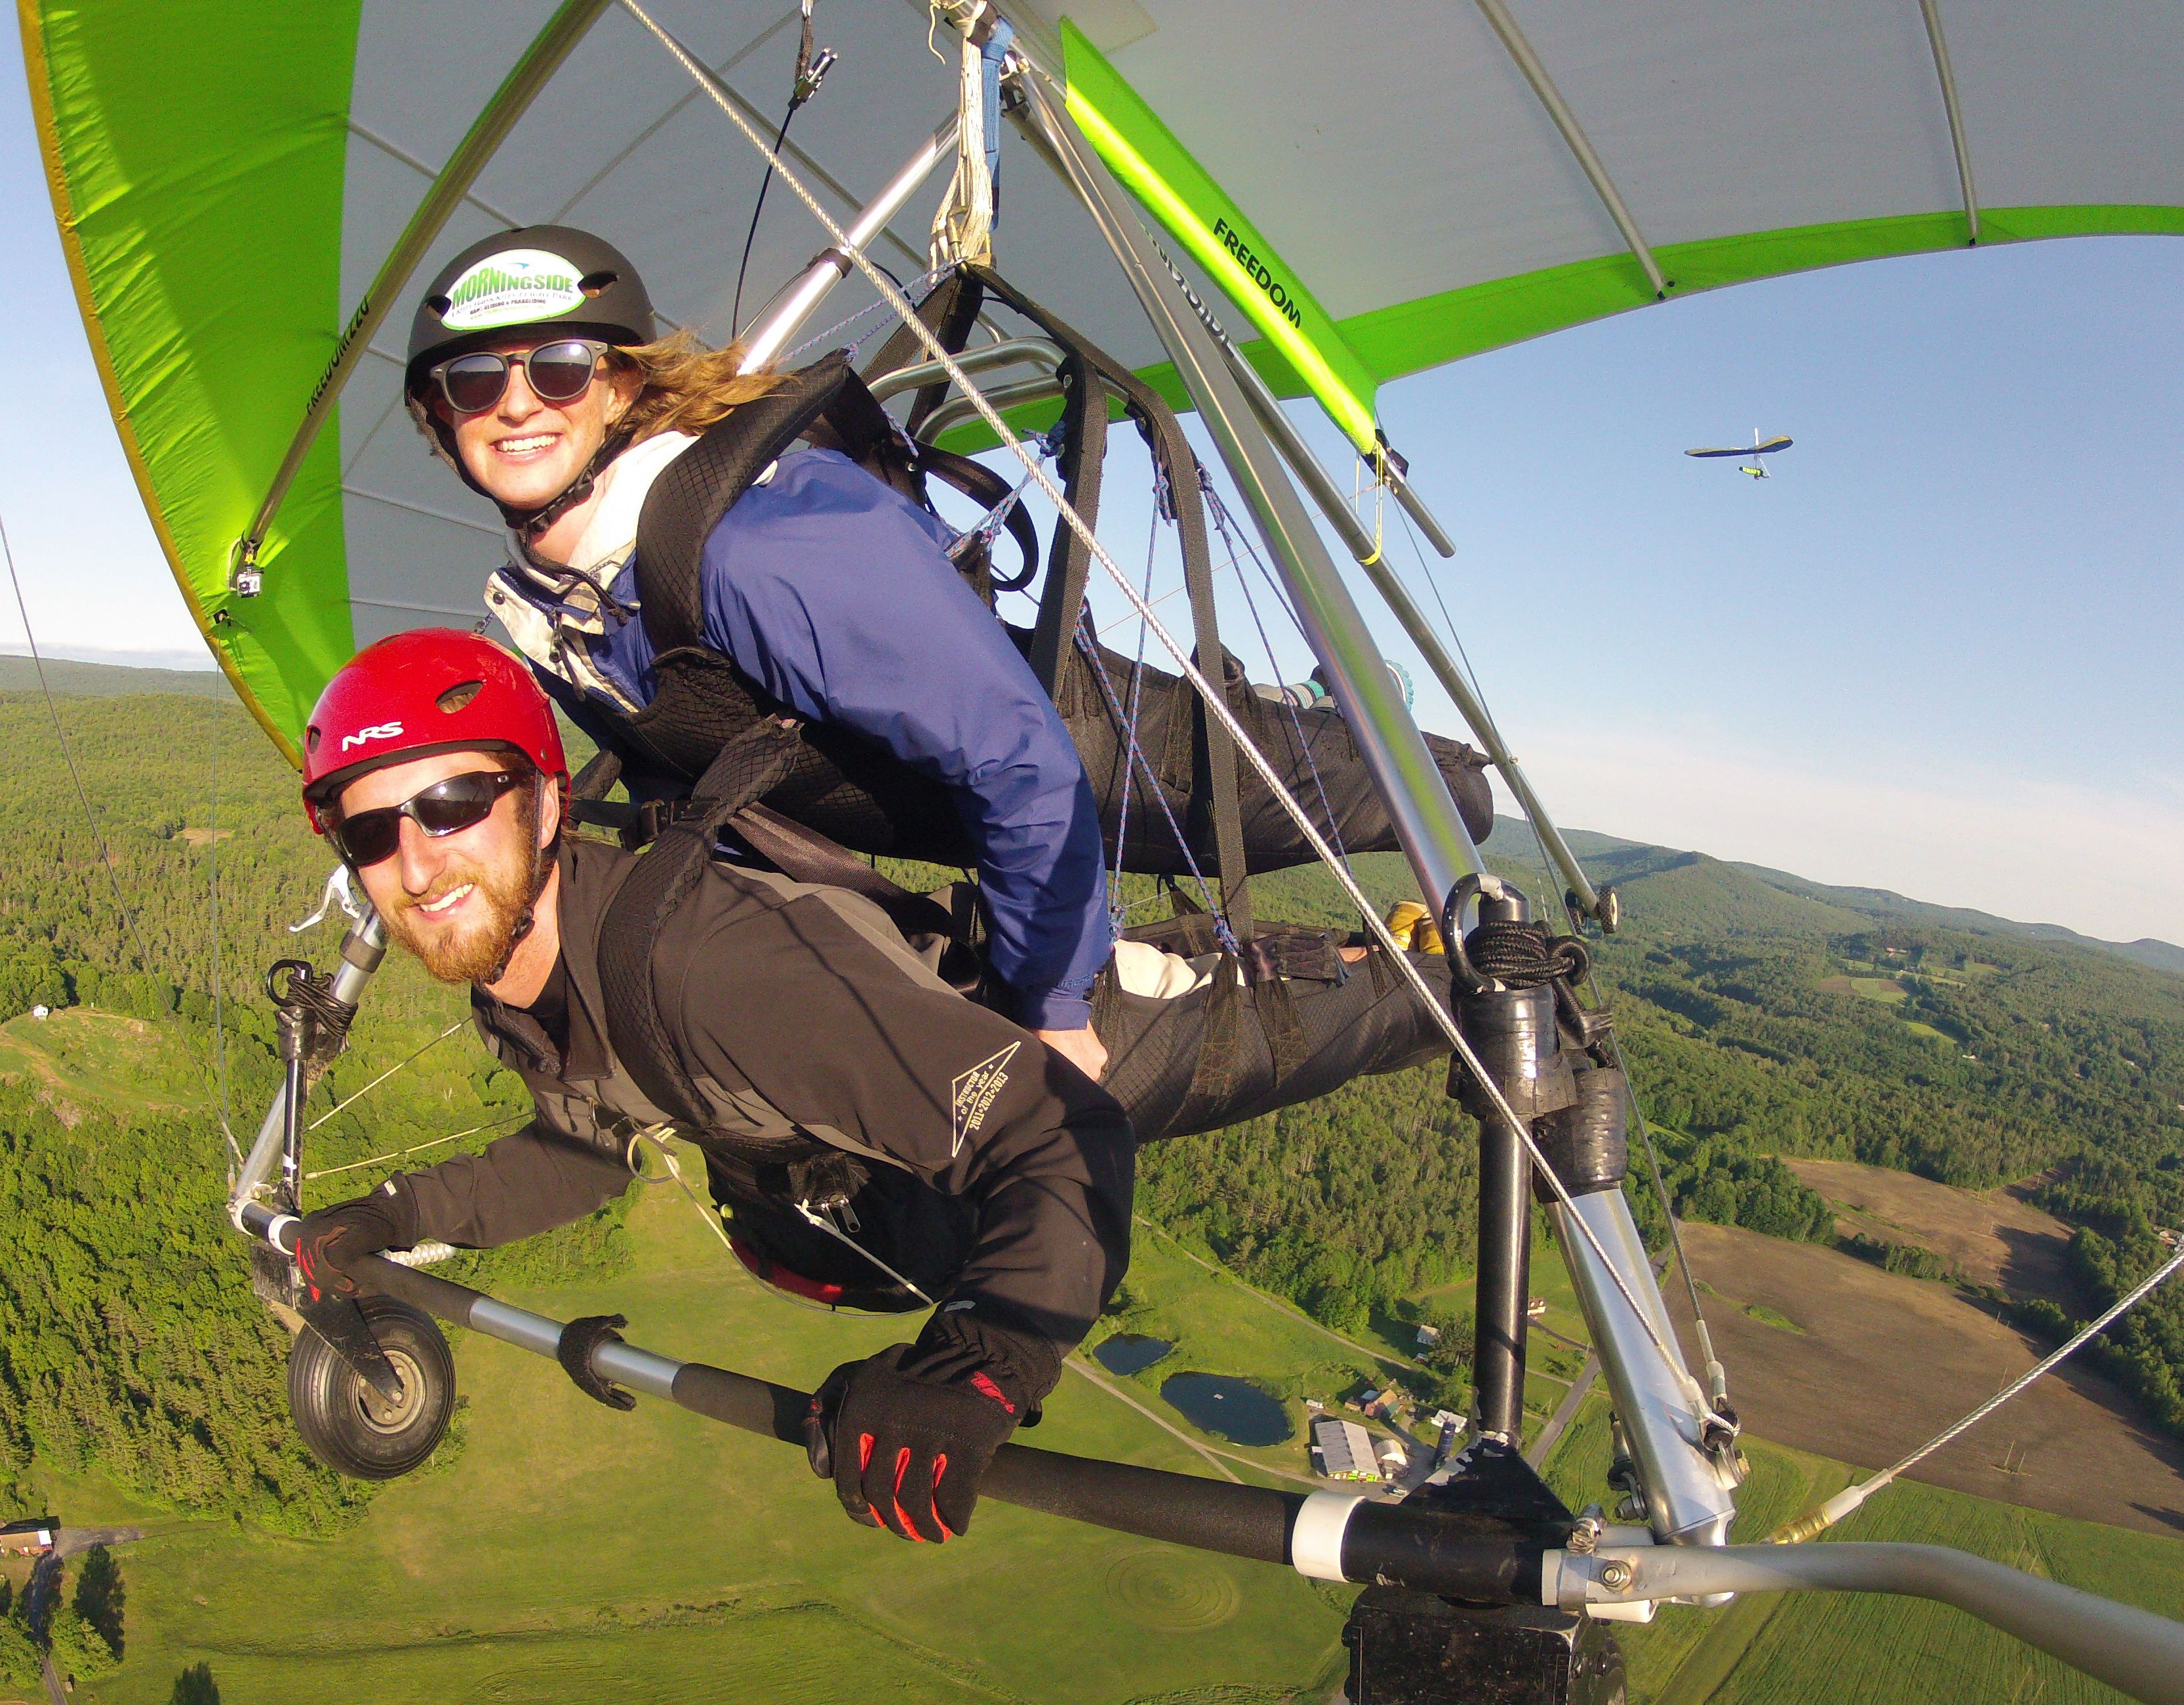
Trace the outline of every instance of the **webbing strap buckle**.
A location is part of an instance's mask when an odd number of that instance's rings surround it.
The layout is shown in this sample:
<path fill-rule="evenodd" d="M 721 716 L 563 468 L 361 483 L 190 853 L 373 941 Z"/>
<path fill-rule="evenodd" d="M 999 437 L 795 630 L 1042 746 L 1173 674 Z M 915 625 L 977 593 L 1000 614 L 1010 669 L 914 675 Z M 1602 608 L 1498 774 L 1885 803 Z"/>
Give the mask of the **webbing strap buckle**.
<path fill-rule="evenodd" d="M 622 801 L 572 800 L 569 815 L 577 823 L 615 830 L 624 850 L 635 851 L 652 843 L 666 827 L 701 815 L 710 803 L 700 798 L 689 797 L 669 800 L 649 800 L 638 805 Z"/>

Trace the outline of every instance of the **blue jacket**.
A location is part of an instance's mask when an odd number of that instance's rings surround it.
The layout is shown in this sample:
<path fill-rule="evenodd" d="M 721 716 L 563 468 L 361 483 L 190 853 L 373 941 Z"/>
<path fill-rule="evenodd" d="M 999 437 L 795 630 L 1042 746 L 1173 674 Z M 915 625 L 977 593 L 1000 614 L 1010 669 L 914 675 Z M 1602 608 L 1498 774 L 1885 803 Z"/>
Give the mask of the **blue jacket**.
<path fill-rule="evenodd" d="M 955 535 L 946 526 L 832 450 L 805 450 L 781 457 L 769 481 L 749 488 L 714 530 L 702 553 L 705 638 L 777 700 L 807 719 L 849 727 L 949 788 L 978 849 L 993 971 L 1017 993 L 1018 1020 L 1032 1028 L 1075 1028 L 1089 1022 L 1089 989 L 1112 949 L 1097 807 L 1076 748 L 1056 710 L 1000 627 L 944 554 Z M 633 701 L 649 703 L 656 690 L 653 647 L 640 619 L 611 619 L 587 647 L 592 664 Z M 569 683 L 540 671 L 543 683 L 587 733 L 602 733 Z"/>

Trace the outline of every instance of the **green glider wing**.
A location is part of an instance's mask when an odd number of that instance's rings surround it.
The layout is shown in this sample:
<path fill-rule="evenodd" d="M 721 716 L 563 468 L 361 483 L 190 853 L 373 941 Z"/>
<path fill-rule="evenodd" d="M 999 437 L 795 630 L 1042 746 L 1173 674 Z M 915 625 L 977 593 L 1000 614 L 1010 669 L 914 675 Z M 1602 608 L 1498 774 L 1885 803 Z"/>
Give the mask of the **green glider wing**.
<path fill-rule="evenodd" d="M 1457 358 L 1696 291 L 1855 259 L 2059 236 L 2184 230 L 2184 8 L 1941 1 L 1936 36 L 1908 1 L 1633 0 L 1604 9 L 1519 0 L 1329 7 L 1295 0 L 1022 0 L 1003 8 L 1200 291 L 1259 334 L 1246 351 L 1282 393 L 1314 395 L 1360 451 L 1371 451 L 1378 386 Z M 557 10 L 551 0 L 315 0 L 277 8 L 237 0 L 18 0 L 34 106 L 65 248 L 114 417 L 164 549 L 215 655 L 286 750 L 324 679 L 360 642 L 404 627 L 481 620 L 480 585 L 504 549 L 494 510 L 426 455 L 398 398 L 409 293 L 456 248 L 503 226 L 553 220 L 595 227 L 638 260 L 664 317 L 722 341 L 759 161 L 625 11 L 604 8 L 434 236 L 301 467 L 264 543 L 261 595 L 231 589 L 232 557 L 373 281 L 447 160 Z M 792 132 L 790 157 L 840 213 L 876 191 L 956 102 L 956 69 L 928 51 L 924 5 L 820 0 L 818 27 L 842 60 Z M 1159 382 L 1164 360 L 1096 236 L 1039 162 L 1010 137 L 1004 147 L 996 262 L 1024 288 Z M 778 118 L 796 46 L 795 8 L 775 0 L 659 0 L 655 13 L 763 121 Z M 748 293 L 763 297 L 825 244 L 792 198 L 776 197 L 758 236 Z M 904 278 L 922 271 L 939 177 L 873 248 Z M 821 349 L 872 329 L 871 297 L 848 283 L 810 327 Z"/>

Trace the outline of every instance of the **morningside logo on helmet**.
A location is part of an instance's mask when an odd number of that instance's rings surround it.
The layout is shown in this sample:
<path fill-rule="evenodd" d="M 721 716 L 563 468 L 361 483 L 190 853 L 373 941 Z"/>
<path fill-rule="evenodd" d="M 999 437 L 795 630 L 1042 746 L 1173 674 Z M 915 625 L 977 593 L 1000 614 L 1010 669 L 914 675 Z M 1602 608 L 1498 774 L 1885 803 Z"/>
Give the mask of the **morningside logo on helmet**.
<path fill-rule="evenodd" d="M 430 367 L 453 356 L 498 342 L 512 329 L 535 323 L 551 326 L 554 337 L 586 333 L 622 348 L 648 343 L 658 334 L 648 291 L 634 264 L 616 248 L 591 233 L 571 226 L 540 226 L 504 231 L 471 245 L 448 260 L 422 293 L 412 321 L 407 357 L 406 387 L 413 400 L 423 392 Z"/>
<path fill-rule="evenodd" d="M 473 332 L 531 323 L 565 315 L 587 303 L 582 273 L 574 263 L 557 254 L 535 248 L 504 250 L 471 265 L 446 290 L 447 307 L 439 314 L 443 325 L 451 332 Z"/>

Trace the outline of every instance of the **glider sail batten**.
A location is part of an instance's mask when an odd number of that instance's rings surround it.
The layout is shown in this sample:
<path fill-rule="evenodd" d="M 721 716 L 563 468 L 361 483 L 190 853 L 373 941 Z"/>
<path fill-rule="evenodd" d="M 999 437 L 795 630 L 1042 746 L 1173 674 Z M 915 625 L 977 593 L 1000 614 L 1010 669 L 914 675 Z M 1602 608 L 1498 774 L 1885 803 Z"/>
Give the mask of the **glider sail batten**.
<path fill-rule="evenodd" d="M 329 439 L 308 458 L 264 554 L 281 566 L 260 599 L 237 601 L 226 590 L 227 554 L 261 498 L 328 356 L 339 320 L 338 256 L 347 108 L 357 23 L 355 3 L 269 10 L 248 0 L 209 0 L 192 8 L 23 7 L 22 25 L 41 136 L 67 254 L 119 429 L 159 538 L 194 617 L 251 709 L 290 756 L 310 692 L 353 648 L 343 549 L 338 451 Z"/>

